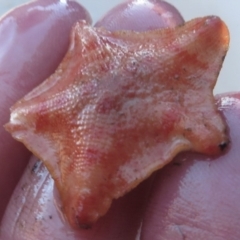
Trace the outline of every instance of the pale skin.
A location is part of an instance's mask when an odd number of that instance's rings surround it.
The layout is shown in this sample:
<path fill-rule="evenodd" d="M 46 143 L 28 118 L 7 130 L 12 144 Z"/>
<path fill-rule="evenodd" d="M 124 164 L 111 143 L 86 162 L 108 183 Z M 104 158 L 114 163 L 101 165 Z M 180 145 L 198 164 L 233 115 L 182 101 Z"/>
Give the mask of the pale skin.
<path fill-rule="evenodd" d="M 240 167 L 239 155 L 240 131 L 239 125 L 240 113 L 240 94 L 235 94 L 225 94 L 218 102 L 219 107 L 226 119 L 230 130 L 231 144 L 227 153 L 211 160 L 205 156 L 188 153 L 178 156 L 173 163 L 159 171 L 130 193 L 120 199 L 115 201 L 108 214 L 104 217 L 90 230 L 73 232 L 66 224 L 62 222 L 53 204 L 52 183 L 45 169 L 38 164 L 34 158 L 29 162 L 30 154 L 23 146 L 12 139 L 9 134 L 0 127 L 0 220 L 5 212 L 0 233 L 0 239 L 29 239 L 29 235 L 33 239 L 98 239 L 120 239 L 135 239 L 137 235 L 144 239 L 240 239 L 239 223 L 240 211 L 239 197 Z M 0 52 L 4 53 L 0 59 L 0 122 L 1 126 L 9 120 L 9 107 L 17 100 L 50 75 L 61 59 L 67 46 L 69 31 L 73 22 L 80 17 L 89 21 L 89 15 L 81 8 L 75 4 L 71 4 L 73 11 L 64 10 L 69 17 L 67 21 L 56 4 L 54 10 L 57 16 L 44 23 L 47 26 L 55 26 L 52 28 L 39 27 L 39 22 L 48 19 L 46 10 L 42 12 L 33 12 L 30 23 L 22 17 L 31 9 L 43 2 L 39 1 L 33 5 L 27 6 L 10 14 L 20 26 L 21 17 L 21 28 L 14 28 L 14 23 L 5 28 L 4 21 L 0 21 L 0 29 L 7 29 L 3 39 L 0 35 Z M 142 5 L 134 7 L 124 5 L 107 14 L 97 25 L 106 27 L 112 30 L 127 28 L 143 31 L 149 28 L 172 26 L 183 23 L 183 20 L 175 10 L 158 1 L 152 1 L 152 4 Z M 164 19 L 161 14 L 162 10 L 173 12 L 172 19 Z M 16 50 L 16 44 L 26 43 L 21 52 Z M 148 16 L 144 22 L 140 21 L 142 15 Z M 46 5 L 59 1 L 46 0 Z M 15 187 L 15 191 L 8 206 L 9 199 Z M 142 228 L 141 233 L 138 231 L 142 221 Z M 47 55 L 54 49 L 55 54 Z M 127 10 L 129 14 L 121 14 Z M 27 170 L 23 171 L 28 163 Z M 60 19 L 65 19 L 61 23 Z M 37 30 L 33 31 L 35 26 Z"/>

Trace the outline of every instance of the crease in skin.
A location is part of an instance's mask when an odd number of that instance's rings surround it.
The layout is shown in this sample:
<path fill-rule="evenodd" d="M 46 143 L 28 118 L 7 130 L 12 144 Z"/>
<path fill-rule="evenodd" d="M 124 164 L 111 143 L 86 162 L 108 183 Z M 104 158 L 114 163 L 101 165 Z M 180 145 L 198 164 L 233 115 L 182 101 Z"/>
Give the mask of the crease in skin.
<path fill-rule="evenodd" d="M 89 228 L 102 216 L 107 212 L 113 199 L 119 198 L 131 190 L 155 171 L 167 164 L 180 152 L 189 150 L 211 155 L 220 155 L 230 142 L 226 133 L 226 125 L 217 109 L 212 92 L 228 48 L 229 34 L 227 27 L 220 18 L 212 16 L 192 20 L 178 28 L 143 32 L 123 31 L 110 32 L 102 28 L 94 28 L 83 22 L 78 22 L 72 30 L 70 48 L 55 73 L 12 107 L 10 122 L 4 126 L 18 140 L 24 143 L 28 149 L 43 161 L 54 179 L 62 201 L 62 210 L 71 226 L 75 228 Z"/>

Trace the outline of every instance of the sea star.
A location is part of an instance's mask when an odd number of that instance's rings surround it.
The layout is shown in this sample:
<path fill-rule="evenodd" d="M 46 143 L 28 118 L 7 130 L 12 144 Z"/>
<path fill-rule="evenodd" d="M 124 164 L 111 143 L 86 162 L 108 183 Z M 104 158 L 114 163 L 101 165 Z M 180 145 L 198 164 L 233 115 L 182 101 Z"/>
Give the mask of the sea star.
<path fill-rule="evenodd" d="M 62 202 L 62 210 L 73 227 L 88 227 L 107 212 L 113 200 L 127 193 L 154 172 L 170 162 L 179 152 L 189 150 L 211 155 L 220 153 L 227 145 L 229 141 L 226 132 L 226 126 L 216 107 L 212 91 L 228 48 L 229 36 L 227 26 L 217 17 L 212 16 L 193 20 L 175 29 L 155 30 L 141 33 L 129 31 L 110 32 L 104 29 L 91 27 L 84 22 L 78 22 L 72 30 L 70 48 L 55 73 L 11 108 L 11 120 L 5 127 L 18 140 L 43 161 L 56 183 Z"/>

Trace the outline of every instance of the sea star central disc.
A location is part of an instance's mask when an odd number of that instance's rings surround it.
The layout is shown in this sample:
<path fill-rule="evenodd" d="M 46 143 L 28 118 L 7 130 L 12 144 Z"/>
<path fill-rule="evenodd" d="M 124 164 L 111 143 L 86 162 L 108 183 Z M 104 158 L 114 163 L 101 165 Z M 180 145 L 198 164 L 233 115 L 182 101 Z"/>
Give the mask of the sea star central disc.
<path fill-rule="evenodd" d="M 153 172 L 163 167 L 181 151 L 191 150 L 207 154 L 219 154 L 227 144 L 226 127 L 216 107 L 212 91 L 228 48 L 229 36 L 226 25 L 217 17 L 206 17 L 193 20 L 180 27 L 172 29 L 157 30 L 141 33 L 129 31 L 109 32 L 103 29 L 94 28 L 83 22 L 77 23 L 72 31 L 70 47 L 64 59 L 54 74 L 11 108 L 11 120 L 5 127 L 17 140 L 21 141 L 37 156 L 44 162 L 56 183 L 62 202 L 64 213 L 73 227 L 86 227 L 93 223 L 108 210 L 113 199 L 122 196 L 136 186 Z"/>

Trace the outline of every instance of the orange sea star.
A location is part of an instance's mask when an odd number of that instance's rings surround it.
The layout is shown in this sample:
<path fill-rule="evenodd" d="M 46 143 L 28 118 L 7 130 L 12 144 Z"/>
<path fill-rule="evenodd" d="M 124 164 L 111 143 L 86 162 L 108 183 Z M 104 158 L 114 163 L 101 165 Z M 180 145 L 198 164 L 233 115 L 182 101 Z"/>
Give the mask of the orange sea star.
<path fill-rule="evenodd" d="M 92 27 L 83 22 L 78 22 L 72 31 L 70 47 L 64 59 L 54 74 L 11 108 L 11 120 L 5 127 L 18 140 L 22 142 L 37 156 L 43 161 L 54 179 L 60 194 L 64 213 L 73 227 L 88 227 L 108 210 L 113 199 L 122 196 L 136 186 L 153 172 L 167 164 L 181 151 L 191 150 L 207 154 L 219 154 L 227 144 L 226 126 L 217 110 L 212 91 L 228 48 L 229 34 L 226 25 L 217 17 L 212 16 L 193 20 L 175 29 L 155 30 L 141 33 L 129 31 L 110 32 L 103 29 Z"/>

